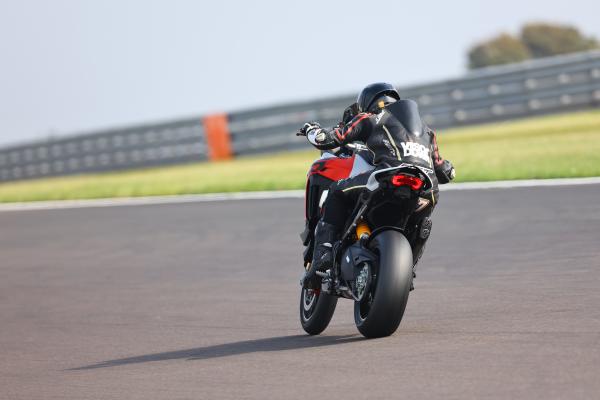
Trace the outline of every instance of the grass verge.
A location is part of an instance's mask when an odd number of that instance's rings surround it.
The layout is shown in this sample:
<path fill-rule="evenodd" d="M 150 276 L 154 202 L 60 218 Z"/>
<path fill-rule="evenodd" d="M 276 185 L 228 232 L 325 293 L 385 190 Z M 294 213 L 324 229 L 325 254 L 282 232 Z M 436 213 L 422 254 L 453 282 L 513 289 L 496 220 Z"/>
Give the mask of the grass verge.
<path fill-rule="evenodd" d="M 541 117 L 448 130 L 439 135 L 440 153 L 454 162 L 457 172 L 456 182 L 520 179 L 600 176 L 600 111 L 590 111 Z M 305 151 L 239 158 L 235 160 L 215 163 L 204 163 L 118 172 L 51 178 L 0 184 L 0 202 L 101 198 L 265 190 L 300 189 L 304 187 L 306 172 L 310 164 L 319 154 L 315 149 Z"/>

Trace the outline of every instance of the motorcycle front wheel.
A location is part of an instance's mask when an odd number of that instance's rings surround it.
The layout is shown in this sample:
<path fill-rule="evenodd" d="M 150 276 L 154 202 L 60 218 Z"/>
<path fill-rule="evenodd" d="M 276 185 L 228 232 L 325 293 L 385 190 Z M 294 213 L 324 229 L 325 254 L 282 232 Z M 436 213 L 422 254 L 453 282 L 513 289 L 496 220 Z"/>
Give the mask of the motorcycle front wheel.
<path fill-rule="evenodd" d="M 413 276 L 412 271 L 412 251 L 409 243 L 402 233 L 391 230 L 381 233 L 373 238 L 370 245 L 371 249 L 380 256 L 378 264 L 372 266 L 371 286 L 360 302 L 355 302 L 354 309 L 355 324 L 362 335 L 368 338 L 375 338 L 389 336 L 396 331 L 402 319 L 407 303 Z"/>
<path fill-rule="evenodd" d="M 300 322 L 305 332 L 311 335 L 317 335 L 324 331 L 328 325 L 335 311 L 337 303 L 337 297 L 329 295 L 318 290 L 307 289 L 303 288 L 301 291 L 300 302 Z"/>

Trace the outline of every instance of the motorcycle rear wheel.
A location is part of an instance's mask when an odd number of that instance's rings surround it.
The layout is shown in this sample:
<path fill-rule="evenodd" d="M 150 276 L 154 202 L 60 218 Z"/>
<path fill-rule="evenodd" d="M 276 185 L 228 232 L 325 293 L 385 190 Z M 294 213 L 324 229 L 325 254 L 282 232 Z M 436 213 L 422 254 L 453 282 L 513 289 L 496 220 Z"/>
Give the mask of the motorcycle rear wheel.
<path fill-rule="evenodd" d="M 317 335 L 321 333 L 326 329 L 334 314 L 337 303 L 337 297 L 329 295 L 318 290 L 304 289 L 301 290 L 300 303 L 300 320 L 303 330 L 310 335 Z"/>
<path fill-rule="evenodd" d="M 412 271 L 412 251 L 409 243 L 402 233 L 391 230 L 380 233 L 371 242 L 371 249 L 379 254 L 379 265 L 373 267 L 372 283 L 369 291 L 361 302 L 355 302 L 354 309 L 355 324 L 362 335 L 368 338 L 375 338 L 389 336 L 396 331 L 402 319 L 407 303 L 413 276 Z"/>

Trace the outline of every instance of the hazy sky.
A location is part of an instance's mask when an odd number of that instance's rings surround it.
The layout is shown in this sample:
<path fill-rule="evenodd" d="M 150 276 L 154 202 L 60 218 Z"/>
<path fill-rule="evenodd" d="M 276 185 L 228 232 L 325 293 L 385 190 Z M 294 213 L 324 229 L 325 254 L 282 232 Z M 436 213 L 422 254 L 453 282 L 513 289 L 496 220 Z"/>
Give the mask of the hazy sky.
<path fill-rule="evenodd" d="M 409 84 L 457 76 L 465 72 L 465 51 L 473 43 L 502 31 L 515 32 L 524 21 L 544 20 L 576 24 L 585 32 L 600 37 L 600 1 L 594 0 L 410 1 L 256 1 L 46 0 L 0 0 L 0 145 L 55 135 L 201 114 L 213 111 L 229 111 L 273 103 L 352 93 L 370 82 L 384 80 L 399 84 Z"/>

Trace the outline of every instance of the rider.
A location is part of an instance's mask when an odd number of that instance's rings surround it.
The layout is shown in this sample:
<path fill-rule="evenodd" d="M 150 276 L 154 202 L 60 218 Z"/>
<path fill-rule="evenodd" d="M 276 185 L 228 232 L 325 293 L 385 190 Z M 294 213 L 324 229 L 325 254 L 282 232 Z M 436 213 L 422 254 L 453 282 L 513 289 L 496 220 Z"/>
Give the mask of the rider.
<path fill-rule="evenodd" d="M 323 150 L 333 149 L 345 144 L 357 141 L 364 142 L 373 156 L 373 169 L 397 166 L 403 162 L 421 163 L 433 167 L 430 177 L 434 184 L 431 203 L 421 215 L 416 223 L 428 231 L 412 243 L 415 264 L 421 255 L 431 227 L 429 217 L 437 200 L 438 194 L 437 183 L 447 183 L 455 177 L 454 169 L 451 163 L 440 156 L 434 132 L 419 120 L 419 131 L 412 131 L 401 123 L 386 107 L 400 100 L 400 95 L 390 83 L 374 83 L 364 88 L 359 95 L 355 107 L 351 106 L 345 111 L 345 116 L 356 113 L 347 118 L 348 122 L 330 130 L 325 130 L 316 122 L 306 123 L 300 131 L 317 148 Z M 324 205 L 324 213 L 315 230 L 315 244 L 312 262 L 302 281 L 303 287 L 318 287 L 317 271 L 325 271 L 333 265 L 333 245 L 338 239 L 349 212 L 366 184 L 372 169 L 357 175 L 331 184 L 327 199 Z"/>

